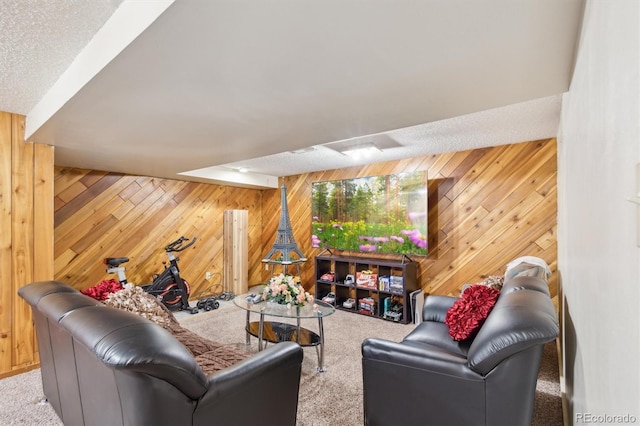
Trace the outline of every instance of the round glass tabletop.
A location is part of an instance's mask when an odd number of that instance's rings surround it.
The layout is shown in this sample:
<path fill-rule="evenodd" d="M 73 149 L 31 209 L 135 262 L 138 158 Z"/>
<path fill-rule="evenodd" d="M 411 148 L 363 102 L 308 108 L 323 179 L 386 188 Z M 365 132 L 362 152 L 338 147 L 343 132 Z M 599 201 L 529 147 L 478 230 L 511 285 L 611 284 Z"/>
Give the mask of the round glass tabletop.
<path fill-rule="evenodd" d="M 283 305 L 272 302 L 264 301 L 256 303 L 250 302 L 249 294 L 237 295 L 233 300 L 235 305 L 245 310 L 259 314 L 288 318 L 315 318 L 329 316 L 335 312 L 335 307 L 320 300 L 316 300 L 312 303 L 307 303 L 301 307 Z"/>

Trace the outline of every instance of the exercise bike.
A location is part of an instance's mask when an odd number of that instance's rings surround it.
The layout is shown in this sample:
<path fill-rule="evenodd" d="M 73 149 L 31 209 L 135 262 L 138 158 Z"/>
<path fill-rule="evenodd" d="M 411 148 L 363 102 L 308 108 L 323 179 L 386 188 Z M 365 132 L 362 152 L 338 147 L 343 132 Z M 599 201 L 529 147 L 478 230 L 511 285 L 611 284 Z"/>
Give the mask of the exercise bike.
<path fill-rule="evenodd" d="M 188 311 L 192 314 L 198 313 L 198 307 L 191 308 L 188 301 L 190 293 L 190 288 L 188 282 L 181 277 L 178 265 L 179 258 L 174 255 L 174 253 L 181 252 L 195 244 L 197 238 L 195 237 L 188 243 L 189 239 L 181 235 L 180 238 L 167 245 L 164 249 L 169 259 L 169 266 L 164 261 L 165 269 L 159 274 L 154 275 L 152 283 L 146 284 L 140 286 L 144 291 L 156 297 L 166 306 L 170 309 L 178 309 Z M 103 263 L 108 266 L 106 272 L 111 274 L 116 273 L 118 277 L 119 282 L 123 285 L 128 283 L 125 272 L 125 268 L 121 265 L 129 261 L 128 257 L 121 257 L 117 258 L 104 258 Z"/>

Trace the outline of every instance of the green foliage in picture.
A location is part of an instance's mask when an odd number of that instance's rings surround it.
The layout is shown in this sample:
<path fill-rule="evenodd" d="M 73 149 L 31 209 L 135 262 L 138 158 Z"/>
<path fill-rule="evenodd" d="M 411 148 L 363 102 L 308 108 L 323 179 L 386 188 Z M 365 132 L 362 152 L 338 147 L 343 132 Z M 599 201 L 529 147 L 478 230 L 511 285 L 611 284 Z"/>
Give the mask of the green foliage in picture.
<path fill-rule="evenodd" d="M 349 251 L 427 255 L 427 185 L 426 172 L 407 173 L 312 183 L 312 246 L 317 247 Z"/>

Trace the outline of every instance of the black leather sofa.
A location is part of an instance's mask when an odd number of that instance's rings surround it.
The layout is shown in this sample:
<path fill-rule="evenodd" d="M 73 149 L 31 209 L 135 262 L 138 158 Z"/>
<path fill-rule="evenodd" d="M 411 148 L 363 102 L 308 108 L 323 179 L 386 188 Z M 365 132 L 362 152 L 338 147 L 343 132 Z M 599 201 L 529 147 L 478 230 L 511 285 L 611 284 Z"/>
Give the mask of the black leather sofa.
<path fill-rule="evenodd" d="M 432 295 L 426 297 L 423 309 L 423 321 L 399 343 L 375 338 L 366 339 L 362 345 L 362 357 L 365 425 L 490 425 L 521 426 L 531 424 L 537 378 L 544 344 L 555 339 L 559 332 L 557 317 L 550 295 L 544 272 L 536 265 L 518 265 L 520 273 L 508 274 L 495 305 L 473 340 L 460 342 L 449 337 L 449 327 L 444 323 L 447 311 L 458 298 Z"/>
<path fill-rule="evenodd" d="M 262 424 L 295 425 L 303 350 L 297 343 L 283 343 L 273 346 L 221 371 L 206 377 L 189 351 L 163 327 L 137 315 L 107 306 L 60 282 L 49 281 L 30 284 L 19 289 L 18 294 L 31 305 L 36 328 L 44 394 L 65 425 L 255 425 Z"/>

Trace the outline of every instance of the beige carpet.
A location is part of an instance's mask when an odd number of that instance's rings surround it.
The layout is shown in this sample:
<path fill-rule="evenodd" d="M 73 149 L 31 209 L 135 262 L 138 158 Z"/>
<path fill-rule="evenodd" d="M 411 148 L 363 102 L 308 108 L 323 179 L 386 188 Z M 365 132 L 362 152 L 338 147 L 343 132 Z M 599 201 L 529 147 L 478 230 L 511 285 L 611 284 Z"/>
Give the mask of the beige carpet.
<path fill-rule="evenodd" d="M 381 337 L 398 341 L 412 330 L 413 325 L 404 325 L 339 311 L 324 320 L 325 340 L 325 365 L 327 372 L 316 373 L 318 359 L 315 348 L 305 348 L 305 358 L 303 364 L 298 413 L 298 426 L 344 425 L 363 425 L 361 359 L 360 346 L 363 339 L 369 336 Z M 42 393 L 39 370 L 0 380 L 0 425 L 62 425 L 49 404 L 39 404 Z M 191 316 L 179 315 L 180 322 L 186 327 L 205 337 L 251 351 L 257 351 L 256 338 L 251 338 L 251 347 L 245 347 L 245 334 L 243 330 L 246 314 L 230 302 L 225 302 L 220 309 Z M 538 384 L 533 424 L 537 426 L 562 426 L 562 411 L 558 377 L 558 368 L 555 342 L 546 346 Z M 317 331 L 317 320 L 303 320 L 303 326 Z"/>
<path fill-rule="evenodd" d="M 335 314 L 324 319 L 325 343 L 325 372 L 317 374 L 318 357 L 314 347 L 304 348 L 305 356 L 302 369 L 301 387 L 299 395 L 298 426 L 363 425 L 361 360 L 360 347 L 363 339 L 367 336 L 382 336 L 398 341 L 414 327 L 340 311 Z M 219 312 L 208 313 L 212 320 L 202 320 L 195 318 L 187 318 L 180 322 L 187 328 L 203 336 L 223 343 L 236 344 L 240 347 L 245 347 L 245 334 L 242 330 L 246 319 L 246 313 L 237 308 L 224 311 L 224 318 L 215 318 Z M 317 331 L 317 320 L 302 320 L 302 326 Z M 251 350 L 257 350 L 257 339 L 252 338 Z M 252 320 L 258 320 L 257 314 Z"/>

